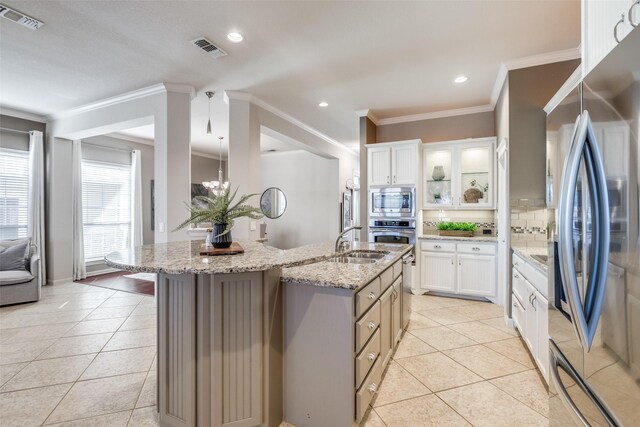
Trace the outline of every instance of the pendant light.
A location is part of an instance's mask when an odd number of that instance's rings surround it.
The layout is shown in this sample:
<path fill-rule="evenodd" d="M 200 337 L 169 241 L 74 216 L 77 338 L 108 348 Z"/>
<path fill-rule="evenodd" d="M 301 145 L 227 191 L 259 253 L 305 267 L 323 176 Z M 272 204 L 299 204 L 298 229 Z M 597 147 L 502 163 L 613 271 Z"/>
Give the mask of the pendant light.
<path fill-rule="evenodd" d="M 214 96 L 215 92 L 209 91 L 204 92 L 209 99 L 209 113 L 207 127 L 206 133 L 210 135 L 212 134 L 211 117 L 211 98 Z"/>
<path fill-rule="evenodd" d="M 223 136 L 219 136 L 219 160 L 218 179 L 217 181 L 203 182 L 203 184 L 207 189 L 211 190 L 214 195 L 217 196 L 221 195 L 229 186 L 229 182 L 224 180 L 224 174 L 222 166 L 222 142 L 224 138 Z"/>

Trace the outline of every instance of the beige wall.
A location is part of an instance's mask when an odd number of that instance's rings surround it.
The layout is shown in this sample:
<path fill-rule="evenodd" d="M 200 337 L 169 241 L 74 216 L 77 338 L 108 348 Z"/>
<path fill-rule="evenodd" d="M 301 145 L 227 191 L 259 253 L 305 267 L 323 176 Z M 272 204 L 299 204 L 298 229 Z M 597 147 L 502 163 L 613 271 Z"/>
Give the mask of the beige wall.
<path fill-rule="evenodd" d="M 580 60 L 574 60 L 509 71 L 508 76 L 508 124 L 510 167 L 509 177 L 510 199 L 545 199 L 546 125 L 546 115 L 543 108 L 567 79 L 580 64 Z"/>
<path fill-rule="evenodd" d="M 421 138 L 424 143 L 452 140 L 495 136 L 493 111 L 456 116 L 377 126 L 376 133 L 376 143 L 388 142 Z"/>

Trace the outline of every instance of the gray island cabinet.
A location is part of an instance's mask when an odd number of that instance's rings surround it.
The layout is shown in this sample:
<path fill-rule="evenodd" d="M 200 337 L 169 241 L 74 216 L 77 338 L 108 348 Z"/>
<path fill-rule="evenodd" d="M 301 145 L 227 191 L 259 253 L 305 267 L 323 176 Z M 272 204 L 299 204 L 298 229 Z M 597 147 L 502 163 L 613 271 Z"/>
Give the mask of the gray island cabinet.
<path fill-rule="evenodd" d="M 355 248 L 387 251 L 385 258 L 368 265 L 349 265 L 325 261 L 333 256 L 333 244 L 328 242 L 282 251 L 257 242 L 241 241 L 246 253 L 240 255 L 211 257 L 198 255 L 200 243 L 187 241 L 148 245 L 110 254 L 106 258 L 107 265 L 124 270 L 157 273 L 158 333 L 158 406 L 160 425 L 175 427 L 208 426 L 277 426 L 284 420 L 300 426 L 353 425 L 361 416 L 378 386 L 384 365 L 385 336 L 398 336 L 399 331 L 393 331 L 393 308 L 402 292 L 389 287 L 401 270 L 397 261 L 411 246 L 397 245 L 359 244 Z M 308 391 L 320 388 L 318 377 L 327 400 L 316 400 L 325 412 L 335 412 L 337 423 L 328 423 L 295 394 L 314 396 Z M 296 334 L 314 332 L 318 334 L 302 342 Z M 299 277 L 307 269 L 310 276 L 295 282 L 282 279 Z M 307 358 L 304 371 L 300 358 L 312 356 L 310 349 L 318 350 L 314 357 Z M 306 407 L 314 418 L 298 419 Z M 326 328 L 334 324 L 333 335 Z M 355 380 L 363 384 L 356 388 Z"/>
<path fill-rule="evenodd" d="M 395 245 L 385 260 L 374 268 L 368 265 L 341 265 L 336 268 L 335 263 L 325 262 L 284 270 L 282 281 L 284 286 L 284 419 L 297 426 L 351 426 L 360 424 L 378 390 L 385 370 L 408 322 L 408 312 L 402 306 L 410 304 L 403 290 L 402 256 L 412 248 L 408 245 Z"/>

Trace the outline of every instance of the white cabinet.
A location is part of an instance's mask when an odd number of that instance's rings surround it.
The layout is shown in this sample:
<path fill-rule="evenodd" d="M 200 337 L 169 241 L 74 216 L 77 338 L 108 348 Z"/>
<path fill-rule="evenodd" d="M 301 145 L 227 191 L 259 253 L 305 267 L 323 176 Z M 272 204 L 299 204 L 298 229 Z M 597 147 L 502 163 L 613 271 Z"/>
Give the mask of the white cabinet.
<path fill-rule="evenodd" d="M 428 240 L 421 242 L 420 249 L 421 290 L 433 291 L 470 296 L 486 297 L 493 300 L 497 295 L 496 270 L 495 257 L 496 245 L 491 243 L 478 244 L 458 243 L 440 243 L 436 241 Z"/>
<path fill-rule="evenodd" d="M 418 181 L 419 155 L 420 140 L 415 140 L 411 141 L 405 141 L 367 145 L 368 165 L 368 182 L 369 186 L 385 185 L 416 185 Z"/>
<path fill-rule="evenodd" d="M 494 255 L 480 255 L 458 254 L 458 273 L 457 277 L 458 285 L 458 292 L 464 294 L 488 297 L 495 297 L 496 289 L 496 281 L 495 276 L 496 268 Z"/>
<path fill-rule="evenodd" d="M 426 144 L 423 150 L 423 181 L 424 187 L 423 208 L 428 209 L 495 209 L 496 181 L 496 166 L 495 137 Z"/>
<path fill-rule="evenodd" d="M 372 147 L 367 149 L 368 155 L 368 177 L 369 185 L 387 185 L 391 183 L 391 152 L 389 147 Z"/>
<path fill-rule="evenodd" d="M 454 293 L 456 291 L 455 282 L 455 253 L 445 253 L 421 252 L 421 279 L 423 289 L 437 291 Z"/>
<path fill-rule="evenodd" d="M 617 33 L 618 40 L 621 40 L 633 30 L 630 19 L 637 25 L 640 21 L 640 5 L 635 4 L 635 0 L 582 0 L 582 57 L 583 75 L 585 75 L 595 67 L 617 44 L 614 33 Z"/>
<path fill-rule="evenodd" d="M 513 320 L 544 378 L 548 382 L 549 357 L 548 308 L 548 300 L 539 290 L 547 287 L 546 281 L 541 283 L 542 275 L 529 263 L 515 254 L 513 258 L 512 281 L 513 288 L 512 301 L 512 312 Z"/>

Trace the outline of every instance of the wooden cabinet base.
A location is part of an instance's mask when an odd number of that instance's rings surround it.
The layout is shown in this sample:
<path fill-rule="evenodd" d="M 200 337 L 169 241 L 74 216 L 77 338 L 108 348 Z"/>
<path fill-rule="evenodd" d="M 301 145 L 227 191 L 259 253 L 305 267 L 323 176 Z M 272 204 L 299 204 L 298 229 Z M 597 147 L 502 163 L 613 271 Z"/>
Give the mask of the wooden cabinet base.
<path fill-rule="evenodd" d="M 161 426 L 183 427 L 200 426 L 278 426 L 282 420 L 282 305 L 280 287 L 280 270 L 260 272 L 216 275 L 202 274 L 160 275 L 158 283 L 158 353 L 159 417 Z"/>

